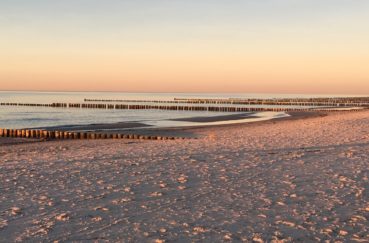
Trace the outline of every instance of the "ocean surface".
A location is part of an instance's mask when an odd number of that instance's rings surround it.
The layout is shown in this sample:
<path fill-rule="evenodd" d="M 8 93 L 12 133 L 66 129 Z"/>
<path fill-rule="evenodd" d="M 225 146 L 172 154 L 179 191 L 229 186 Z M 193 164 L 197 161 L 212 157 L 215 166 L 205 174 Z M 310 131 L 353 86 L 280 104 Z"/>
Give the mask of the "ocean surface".
<path fill-rule="evenodd" d="M 157 127 L 170 127 L 187 126 L 206 125 L 227 124 L 243 122 L 250 122 L 271 119 L 288 116 L 283 112 L 259 112 L 255 114 L 256 118 L 211 122 L 197 122 L 171 121 L 171 119 L 198 117 L 208 117 L 229 115 L 239 113 L 233 113 L 194 111 L 176 111 L 154 110 L 105 110 L 99 109 L 59 108 L 37 107 L 0 106 L 0 128 L 29 128 L 74 125 L 105 124 L 124 122 L 136 122 Z M 259 94 L 195 93 L 129 93 L 107 92 L 22 92 L 0 91 L 0 103 L 32 103 L 45 104 L 61 102 L 62 103 L 83 103 L 85 99 L 126 100 L 172 100 L 175 98 L 285 98 L 318 97 L 342 97 L 346 95 L 310 95 L 288 94 Z M 252 107 L 268 107 L 261 105 L 255 105 Z"/>

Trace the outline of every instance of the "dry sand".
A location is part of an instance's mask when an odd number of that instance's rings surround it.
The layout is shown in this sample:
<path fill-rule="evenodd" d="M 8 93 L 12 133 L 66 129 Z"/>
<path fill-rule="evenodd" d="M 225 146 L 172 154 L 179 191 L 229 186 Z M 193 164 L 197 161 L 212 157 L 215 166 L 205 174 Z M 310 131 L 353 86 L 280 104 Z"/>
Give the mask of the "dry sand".
<path fill-rule="evenodd" d="M 93 141 L 59 141 L 0 146 L 0 242 L 27 241 L 65 241 L 180 242 L 200 241 L 205 242 L 239 241 L 252 242 L 290 241 L 312 242 L 328 240 L 339 241 L 368 242 L 369 236 L 369 184 L 368 180 L 369 154 L 369 110 L 364 111 L 333 113 L 327 116 L 266 122 L 262 123 L 194 129 L 193 132 L 202 135 L 198 140 L 152 141 L 109 140 Z"/>

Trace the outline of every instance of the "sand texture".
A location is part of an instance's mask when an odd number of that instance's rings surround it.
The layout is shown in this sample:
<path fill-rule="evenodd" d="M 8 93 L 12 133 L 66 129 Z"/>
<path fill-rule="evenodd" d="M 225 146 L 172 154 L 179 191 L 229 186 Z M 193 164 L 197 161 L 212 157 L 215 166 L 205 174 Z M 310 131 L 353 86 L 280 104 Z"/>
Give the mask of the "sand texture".
<path fill-rule="evenodd" d="M 24 144 L 3 144 L 0 148 L 0 242 L 29 241 L 44 242 L 63 241 L 162 242 L 243 242 L 317 242 L 321 241 L 368 242 L 369 238 L 369 170 L 369 110 L 357 112 L 338 112 L 327 116 L 266 122 L 262 123 L 196 129 L 192 132 L 199 134 L 199 139 L 167 141 L 146 141 L 112 140 L 35 142 Z"/>

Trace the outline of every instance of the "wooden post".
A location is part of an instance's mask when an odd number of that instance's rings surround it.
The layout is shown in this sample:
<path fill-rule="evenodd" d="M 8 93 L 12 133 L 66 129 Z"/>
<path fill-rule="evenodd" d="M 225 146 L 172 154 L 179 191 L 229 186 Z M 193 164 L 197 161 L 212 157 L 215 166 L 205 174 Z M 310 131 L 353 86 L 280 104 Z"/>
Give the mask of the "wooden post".
<path fill-rule="evenodd" d="M 42 138 L 48 138 L 49 136 L 49 135 L 48 131 L 42 131 Z"/>
<path fill-rule="evenodd" d="M 87 133 L 82 132 L 81 134 L 80 132 L 80 139 L 87 139 Z"/>
<path fill-rule="evenodd" d="M 48 137 L 52 139 L 56 138 L 55 137 L 55 132 L 53 131 L 48 131 Z"/>
<path fill-rule="evenodd" d="M 63 133 L 63 138 L 65 139 L 69 139 L 69 132 L 65 131 Z"/>
<path fill-rule="evenodd" d="M 73 137 L 71 132 L 66 132 L 66 135 L 67 139 L 72 139 Z"/>
<path fill-rule="evenodd" d="M 35 130 L 31 130 L 30 133 L 31 138 L 35 138 L 36 136 L 36 131 Z"/>

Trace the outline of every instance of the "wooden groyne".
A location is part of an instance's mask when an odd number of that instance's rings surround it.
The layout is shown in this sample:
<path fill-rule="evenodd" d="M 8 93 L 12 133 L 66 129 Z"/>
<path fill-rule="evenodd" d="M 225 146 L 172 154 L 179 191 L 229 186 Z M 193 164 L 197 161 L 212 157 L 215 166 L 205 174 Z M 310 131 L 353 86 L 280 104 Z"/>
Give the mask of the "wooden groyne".
<path fill-rule="evenodd" d="M 286 99 L 196 99 L 178 98 L 174 98 L 174 100 L 130 100 L 108 99 L 84 99 L 85 102 L 96 102 L 119 103 L 153 103 L 162 104 L 160 103 L 169 104 L 213 104 L 248 105 L 259 105 L 288 106 L 316 106 L 320 107 L 323 106 L 327 107 L 331 106 L 338 107 L 369 107 L 369 97 L 356 97 L 348 98 L 344 97 L 342 98 L 308 98 Z"/>
<path fill-rule="evenodd" d="M 41 130 L 19 129 L 8 129 L 0 128 L 0 137 L 25 138 L 43 139 L 52 140 L 68 140 L 77 139 L 84 140 L 91 139 L 89 140 L 102 139 L 127 139 L 150 140 L 170 140 L 187 139 L 183 137 L 157 136 L 152 136 L 132 134 L 111 133 L 91 132 L 78 132 L 56 131 Z"/>
<path fill-rule="evenodd" d="M 66 103 L 58 103 L 44 104 L 26 103 L 0 103 L 1 106 L 19 106 L 36 107 L 48 107 L 63 108 L 67 108 L 68 106 L 68 104 Z"/>
<path fill-rule="evenodd" d="M 219 99 L 208 99 L 178 98 L 174 98 L 174 101 L 179 102 L 193 103 L 208 104 L 242 104 L 246 105 L 250 104 L 271 105 L 295 105 L 330 106 L 369 106 L 369 97 L 336 97 L 332 98 L 273 98 L 263 99 L 253 98 L 243 99 L 239 98 Z"/>
<path fill-rule="evenodd" d="M 327 107 L 313 108 L 309 107 L 303 108 L 299 108 L 277 107 L 279 106 L 271 107 L 265 107 L 229 106 L 201 106 L 167 105 L 148 105 L 126 104 L 108 104 L 76 103 L 63 103 L 41 104 L 14 103 L 13 103 L 0 103 L 0 105 L 5 106 L 21 106 L 42 107 L 65 108 L 93 109 L 101 109 L 124 110 L 160 110 L 183 111 L 197 111 L 220 112 L 257 112 L 270 111 L 275 112 L 314 111 L 341 111 L 336 106 L 332 107 Z M 363 106 L 362 108 L 353 108 L 349 111 L 355 111 L 362 110 Z"/>

